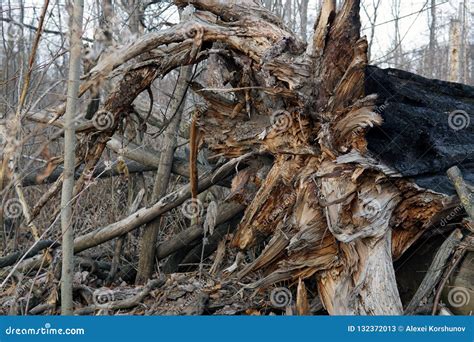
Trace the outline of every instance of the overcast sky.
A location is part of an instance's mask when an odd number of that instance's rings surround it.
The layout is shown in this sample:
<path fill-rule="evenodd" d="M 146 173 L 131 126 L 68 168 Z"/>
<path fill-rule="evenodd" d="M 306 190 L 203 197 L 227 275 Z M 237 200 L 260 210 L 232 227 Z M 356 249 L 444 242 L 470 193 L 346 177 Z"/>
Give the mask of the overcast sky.
<path fill-rule="evenodd" d="M 429 17 L 431 0 L 401 0 L 401 4 L 399 16 L 401 17 L 399 22 L 402 40 L 402 48 L 405 52 L 409 50 L 417 49 L 427 45 L 429 34 Z M 396 16 L 392 9 L 393 0 L 382 0 L 378 11 L 377 24 L 372 51 L 372 62 L 377 62 L 385 60 L 387 55 L 393 45 L 394 35 L 394 22 L 393 20 Z M 446 44 L 448 39 L 449 19 L 455 16 L 460 5 L 460 1 L 454 0 L 436 0 L 436 6 L 438 29 L 438 33 L 437 38 L 440 45 Z M 36 19 L 40 11 L 43 0 L 26 0 L 27 12 L 26 21 L 30 23 Z M 86 5 L 85 14 L 85 22 L 89 23 L 88 27 L 93 26 L 90 24 L 96 13 L 92 12 L 93 5 L 95 0 L 85 0 Z M 49 18 L 47 26 L 53 30 L 61 18 L 63 27 L 66 27 L 67 14 L 65 12 L 62 18 L 56 15 Z M 365 11 L 361 10 L 361 19 L 363 28 L 361 34 L 366 35 L 370 35 L 370 24 Z M 308 24 L 312 26 L 317 14 L 315 7 L 318 0 L 310 0 L 309 13 L 310 19 Z M 468 13 L 467 17 L 470 22 L 472 19 L 472 10 L 474 10 L 474 0 L 467 0 Z M 372 5 L 372 0 L 363 0 L 369 14 L 373 12 Z M 86 36 L 92 36 L 91 30 L 86 30 Z M 9 0 L 14 8 L 15 0 Z M 5 5 L 8 0 L 1 0 Z M 61 5 L 66 1 L 60 0 Z M 57 1 L 52 1 L 53 5 Z"/>

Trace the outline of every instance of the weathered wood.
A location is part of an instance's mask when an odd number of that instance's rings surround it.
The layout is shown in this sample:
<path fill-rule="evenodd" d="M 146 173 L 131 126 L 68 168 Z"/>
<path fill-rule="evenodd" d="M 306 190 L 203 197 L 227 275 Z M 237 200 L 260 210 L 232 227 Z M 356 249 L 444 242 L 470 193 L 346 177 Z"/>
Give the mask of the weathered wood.
<path fill-rule="evenodd" d="M 177 136 L 182 116 L 184 105 L 184 100 L 189 87 L 188 83 L 192 74 L 192 66 L 187 66 L 180 69 L 175 89 L 169 103 L 169 107 L 171 118 L 166 128 L 163 133 L 161 153 L 159 159 L 159 163 L 155 178 L 151 199 L 154 202 L 165 196 L 167 192 L 170 179 L 173 162 L 173 158 L 178 141 Z M 152 275 L 155 263 L 155 247 L 157 240 L 159 231 L 163 224 L 161 218 L 156 218 L 144 227 L 140 241 L 140 247 L 138 267 L 136 283 L 140 284 L 146 282 Z M 198 163 L 190 158 L 190 166 L 196 167 L 196 179 L 197 177 L 197 171 L 196 164 Z M 192 196 L 194 195 L 192 185 L 191 187 Z"/>
<path fill-rule="evenodd" d="M 447 174 L 449 178 L 453 184 L 455 188 L 461 203 L 470 219 L 470 220 L 474 222 L 474 191 L 471 190 L 465 182 L 461 173 L 458 167 L 455 166 L 448 169 Z"/>
<path fill-rule="evenodd" d="M 448 281 L 441 294 L 441 298 L 444 304 L 456 315 L 471 315 L 474 311 L 474 291 L 472 288 L 472 279 L 474 279 L 474 270 L 472 266 L 474 262 L 473 240 L 471 238 L 471 249 L 466 251 L 464 258 L 460 261 L 457 270 L 456 268 Z"/>
<path fill-rule="evenodd" d="M 436 254 L 424 279 L 410 302 L 405 309 L 405 314 L 413 314 L 419 305 L 423 305 L 423 302 L 428 298 L 443 274 L 443 271 L 450 257 L 460 242 L 463 236 L 460 230 L 456 228 L 442 245 Z"/>
<path fill-rule="evenodd" d="M 89 313 L 96 310 L 115 310 L 126 309 L 131 308 L 137 305 L 153 290 L 161 286 L 165 283 L 166 279 L 164 277 L 157 279 L 153 279 L 147 282 L 138 293 L 128 298 L 123 299 L 119 300 L 112 300 L 115 296 L 113 291 L 107 290 L 104 295 L 107 299 L 105 303 L 101 303 L 96 299 L 96 304 L 91 305 L 86 308 L 82 308 L 75 311 L 75 314 Z M 98 292 L 93 295 L 100 296 L 100 292 Z"/>
<path fill-rule="evenodd" d="M 403 93 L 405 79 L 392 81 L 398 93 L 386 96 L 368 72 L 366 52 L 367 44 L 359 35 L 359 1 L 346 1 L 337 14 L 333 1 L 327 1 L 316 25 L 316 34 L 306 56 L 287 38 L 273 41 L 274 46 L 265 45 L 266 51 L 248 47 L 247 42 L 230 43 L 233 49 L 240 51 L 239 58 L 222 57 L 225 61 L 222 74 L 230 74 L 239 66 L 244 71 L 230 82 L 238 100 L 233 101 L 219 94 L 219 88 L 194 87 L 205 100 L 207 107 L 200 122 L 209 148 L 217 154 L 233 157 L 252 151 L 265 151 L 275 157 L 272 168 L 248 206 L 232 243 L 241 249 L 248 249 L 267 239 L 271 240 L 259 257 L 239 274 L 243 278 L 251 271 L 262 269 L 271 272 L 254 286 L 267 286 L 276 281 L 317 275 L 322 301 L 330 313 L 351 314 L 400 314 L 402 309 L 395 282 L 391 256 L 397 258 L 429 227 L 431 218 L 443 209 L 446 196 L 417 187 L 408 177 L 428 174 L 416 172 L 408 174 L 371 146 L 378 128 L 371 128 L 389 123 L 398 128 L 400 120 L 411 115 L 411 98 Z M 200 10 L 216 13 L 222 9 L 230 19 L 229 13 L 237 8 L 234 3 L 225 4 L 203 0 L 196 0 L 192 3 Z M 380 107 L 380 103 L 389 102 L 393 96 L 406 111 L 397 114 L 399 123 L 383 119 L 396 117 L 393 113 Z M 275 28 L 262 22 L 259 27 L 278 33 Z M 408 152 L 420 157 L 424 155 L 412 152 L 424 146 L 414 146 Z M 253 61 L 263 65 L 261 71 L 251 67 Z M 362 157 L 350 160 L 346 155 L 357 153 Z M 391 144 L 383 141 L 375 147 L 385 148 Z M 418 80 L 414 87 L 425 87 L 424 81 Z M 430 112 L 421 110 L 418 114 L 425 117 Z M 467 103 L 444 94 L 462 105 Z M 399 153 L 400 159 L 407 155 L 404 151 Z M 204 14 L 199 15 L 200 20 L 207 20 Z M 378 69 L 375 75 L 387 73 Z M 211 31 L 205 27 L 204 36 Z M 451 146 L 449 142 L 438 149 Z M 428 124 L 420 128 L 428 130 Z"/>
<path fill-rule="evenodd" d="M 27 253 L 27 250 L 15 252 L 11 254 L 4 256 L 0 258 L 0 268 L 13 265 L 18 261 L 23 258 L 24 259 L 29 258 L 37 254 L 41 251 L 48 248 L 55 248 L 60 245 L 58 242 L 51 240 L 41 240 L 36 242 L 35 246 Z"/>
<path fill-rule="evenodd" d="M 200 225 L 194 225 L 179 233 L 172 237 L 171 239 L 161 243 L 156 248 L 156 256 L 158 259 L 162 259 L 172 254 L 182 248 L 192 243 L 203 235 L 203 227 Z M 234 216 L 243 211 L 245 207 L 238 203 L 223 204 L 219 208 L 219 213 L 216 219 L 218 225 L 229 220 Z"/>
<path fill-rule="evenodd" d="M 190 186 L 185 186 L 174 192 L 169 194 L 153 205 L 148 208 L 141 208 L 135 213 L 117 222 L 79 237 L 75 239 L 74 246 L 75 254 L 124 234 L 142 225 L 180 205 L 190 197 Z M 224 178 L 234 171 L 235 164 L 230 162 L 225 165 L 213 173 L 202 177 L 199 183 L 199 191 L 203 191 Z"/>
<path fill-rule="evenodd" d="M 43 173 L 39 172 L 26 175 L 22 180 L 22 186 L 32 186 L 52 183 L 56 181 L 62 174 L 62 169 L 56 169 L 46 178 L 39 179 L 39 176 Z M 118 176 L 123 175 L 113 164 L 112 168 L 109 168 L 104 165 L 100 165 L 94 169 L 94 173 L 92 174 L 92 178 L 99 178 L 99 179 Z M 156 167 L 152 166 L 143 165 L 135 162 L 126 162 L 126 166 L 130 174 L 137 173 L 152 171 L 156 170 Z M 78 179 L 81 175 L 83 171 L 82 167 L 75 171 L 74 178 Z M 183 163 L 182 160 L 177 159 L 177 163 Z"/>
<path fill-rule="evenodd" d="M 103 60 L 87 75 L 81 88 L 83 92 L 105 78 L 146 69 L 140 79 L 133 79 L 138 85 L 125 101 L 105 104 L 114 112 L 131 100 L 152 76 L 162 75 L 182 65 L 193 64 L 214 54 L 221 61 L 215 73 L 227 76 L 204 84 L 192 84 L 192 89 L 206 102 L 197 124 L 204 134 L 204 142 L 215 157 L 236 158 L 250 155 L 255 156 L 253 162 L 263 164 L 264 174 L 239 172 L 234 179 L 231 196 L 247 206 L 231 244 L 241 250 L 254 249 L 261 252 L 254 261 L 240 269 L 242 258 L 227 270 L 239 269 L 238 276 L 250 288 L 269 286 L 278 281 L 315 278 L 322 303 L 330 314 L 401 314 L 402 308 L 394 276 L 393 260 L 398 258 L 431 227 L 432 222 L 445 208 L 450 190 L 444 173 L 451 165 L 460 164 L 467 180 L 471 182 L 473 159 L 473 125 L 459 128 L 450 113 L 457 110 L 468 121 L 472 120 L 474 90 L 470 87 L 425 79 L 404 72 L 367 66 L 367 41 L 360 37 L 359 0 L 346 0 L 338 12 L 333 0 L 326 1 L 315 27 L 316 32 L 307 48 L 273 15 L 253 0 L 235 1 L 191 0 L 196 10 L 189 21 L 159 32 L 147 34 Z M 82 237 L 77 243 L 78 252 L 133 229 L 183 202 L 189 195 L 189 188 L 178 192 L 170 203 L 159 203 L 119 222 Z M 196 245 L 188 245 L 168 259 L 174 268 Z M 94 165 L 102 150 L 98 146 L 87 161 L 88 168 Z M 265 276 L 255 282 L 254 271 L 262 272 Z M 185 6 L 189 1 L 175 0 L 179 6 Z"/>
<path fill-rule="evenodd" d="M 297 290 L 296 305 L 296 310 L 298 315 L 309 315 L 310 313 L 310 306 L 308 300 L 308 296 L 305 284 L 303 283 L 305 282 L 300 279 L 299 278 Z"/>
<path fill-rule="evenodd" d="M 442 292 L 446 285 L 453 272 L 457 267 L 465 255 L 466 249 L 464 246 L 459 246 L 454 252 L 452 256 L 450 264 L 446 266 L 443 275 L 439 284 L 434 298 L 432 311 L 432 315 L 436 315 L 438 311 L 438 307 Z M 451 297 L 448 293 L 448 304 L 457 304 L 453 302 Z M 462 245 L 462 240 L 461 243 Z"/>

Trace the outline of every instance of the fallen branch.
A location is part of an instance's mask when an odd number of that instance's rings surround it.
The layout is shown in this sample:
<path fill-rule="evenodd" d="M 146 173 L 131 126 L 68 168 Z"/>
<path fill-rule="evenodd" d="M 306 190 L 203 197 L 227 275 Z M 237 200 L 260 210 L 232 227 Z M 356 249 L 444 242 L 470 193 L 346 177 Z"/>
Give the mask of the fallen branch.
<path fill-rule="evenodd" d="M 453 258 L 452 258 L 450 267 L 445 271 L 443 276 L 439 284 L 434 300 L 432 312 L 432 315 L 436 315 L 441 294 L 443 289 L 446 284 L 446 283 L 454 270 L 458 265 L 463 258 L 466 251 L 466 247 L 464 246 L 459 248 L 454 252 Z"/>
<path fill-rule="evenodd" d="M 141 290 L 141 291 L 132 297 L 117 301 L 111 301 L 104 304 L 97 304 L 88 306 L 88 307 L 75 310 L 75 314 L 80 314 L 84 312 L 88 313 L 92 311 L 99 310 L 115 310 L 128 309 L 133 307 L 137 305 L 153 290 L 165 284 L 166 280 L 163 276 L 162 278 L 150 280 Z"/>
<path fill-rule="evenodd" d="M 189 184 L 170 194 L 150 208 L 143 208 L 120 221 L 114 223 L 103 228 L 76 238 L 74 245 L 76 254 L 80 252 L 125 234 L 135 229 L 158 216 L 161 215 L 183 203 L 190 195 Z M 202 227 L 194 226 L 189 228 L 171 240 L 157 247 L 157 254 L 160 259 L 166 257 L 182 247 L 183 245 L 182 241 L 193 241 L 202 235 Z M 203 191 L 222 179 L 234 170 L 234 163 L 231 161 L 212 174 L 203 177 L 199 183 L 199 191 Z M 224 222 L 231 218 L 244 209 L 244 206 L 234 203 L 224 205 L 227 206 L 217 218 L 217 222 Z M 6 258 L 0 258 L 0 268 L 12 265 L 19 260 L 29 258 L 37 254 L 41 250 L 51 246 L 39 248 L 38 246 L 43 242 L 41 241 L 28 252 L 26 257 L 22 258 L 23 253 L 17 252 L 21 254 L 15 260 L 8 263 L 2 264 L 2 260 Z M 55 242 L 51 247 L 55 248 L 61 245 Z M 176 198 L 172 201 L 165 203 L 171 198 Z M 11 260 L 13 260 L 13 256 L 8 256 Z"/>
<path fill-rule="evenodd" d="M 195 241 L 203 235 L 203 229 L 202 225 L 194 225 L 179 233 L 172 238 L 158 245 L 156 249 L 156 257 L 159 259 L 163 259 Z M 239 213 L 244 210 L 245 206 L 234 202 L 221 204 L 218 210 L 219 213 L 216 219 L 216 224 L 218 225 L 227 221 Z"/>
<path fill-rule="evenodd" d="M 459 199 L 471 221 L 474 221 L 474 207 L 473 192 L 469 188 L 462 176 L 461 172 L 459 168 L 454 166 L 447 170 L 447 174 L 454 186 L 458 195 Z"/>
<path fill-rule="evenodd" d="M 110 284 L 114 279 L 117 271 L 119 267 L 121 255 L 122 255 L 122 249 L 127 235 L 122 235 L 117 239 L 115 247 L 110 271 L 107 280 Z M 129 208 L 128 213 L 130 215 L 134 213 L 138 208 L 142 201 L 145 194 L 145 189 L 141 189 L 136 196 L 135 200 L 134 200 Z"/>
<path fill-rule="evenodd" d="M 184 257 L 180 262 L 180 264 L 185 265 L 191 265 L 197 263 L 211 255 L 217 248 L 220 241 L 225 238 L 228 233 L 234 232 L 237 227 L 241 217 L 236 215 L 235 219 L 229 221 L 225 223 L 219 224 L 215 229 L 214 233 L 210 236 L 204 239 L 190 250 Z"/>
<path fill-rule="evenodd" d="M 456 228 L 440 247 L 433 260 L 421 284 L 405 310 L 405 315 L 412 315 L 420 305 L 422 305 L 424 300 L 426 300 L 435 287 L 439 282 L 443 273 L 443 270 L 446 266 L 450 257 L 458 246 L 463 236 L 460 230 Z"/>
<path fill-rule="evenodd" d="M 75 239 L 74 246 L 75 254 L 92 247 L 96 246 L 133 230 L 180 205 L 191 196 L 190 190 L 190 186 L 186 185 L 180 189 L 164 197 L 154 205 L 148 208 L 142 208 L 135 213 L 119 221 L 79 237 Z M 199 181 L 199 192 L 202 192 L 226 177 L 235 170 L 235 163 L 231 160 L 213 173 L 203 176 Z"/>
<path fill-rule="evenodd" d="M 0 268 L 10 266 L 14 264 L 18 261 L 23 258 L 24 259 L 29 258 L 35 255 L 41 251 L 48 248 L 55 248 L 61 245 L 57 242 L 52 240 L 39 240 L 35 245 L 25 256 L 26 250 L 19 251 L 0 258 Z"/>
<path fill-rule="evenodd" d="M 62 169 L 57 169 L 48 176 L 48 177 L 39 181 L 38 177 L 42 172 L 36 172 L 28 175 L 22 179 L 22 186 L 32 186 L 52 183 L 56 181 L 62 174 Z M 119 176 L 123 174 L 115 168 L 108 169 L 103 165 L 96 168 L 93 174 L 93 178 L 105 178 Z M 156 170 L 156 167 L 146 165 L 142 165 L 138 163 L 134 162 L 126 162 L 127 168 L 130 174 L 137 173 L 152 171 Z M 75 173 L 75 179 L 78 179 L 81 175 L 84 169 L 85 168 L 81 167 Z"/>
<path fill-rule="evenodd" d="M 155 169 L 159 166 L 160 153 L 144 146 L 140 146 L 129 141 L 124 147 L 119 137 L 114 136 L 107 143 L 107 147 L 128 159 L 133 160 L 143 165 L 154 167 Z M 183 159 L 177 158 L 175 157 L 173 161 L 172 172 L 185 177 L 189 177 L 189 163 Z M 209 171 L 209 169 L 201 168 L 201 172 Z"/>

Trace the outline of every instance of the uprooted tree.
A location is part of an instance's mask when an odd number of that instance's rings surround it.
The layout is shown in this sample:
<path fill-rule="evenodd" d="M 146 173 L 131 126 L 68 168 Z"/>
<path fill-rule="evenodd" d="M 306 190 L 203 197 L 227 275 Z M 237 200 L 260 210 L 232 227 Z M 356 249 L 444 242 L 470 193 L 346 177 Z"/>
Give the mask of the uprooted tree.
<path fill-rule="evenodd" d="M 97 116 L 107 113 L 110 123 L 98 132 L 95 125 L 85 123 L 79 134 L 88 138 L 80 139 L 78 158 L 82 173 L 75 187 L 76 194 L 91 174 L 124 114 L 131 111 L 132 101 L 157 78 L 181 66 L 196 64 L 206 59 L 211 73 L 207 73 L 206 83 L 190 82 L 191 89 L 205 101 L 194 109 L 194 123 L 199 132 L 192 143 L 207 147 L 214 155 L 232 160 L 213 173 L 194 180 L 192 186 L 166 196 L 150 207 L 141 209 L 123 220 L 75 239 L 76 253 L 129 232 L 184 202 L 194 188 L 200 191 L 222 180 L 239 167 L 233 179 L 229 207 L 221 206 L 217 224 L 227 221 L 245 208 L 232 240 L 227 245 L 227 249 L 258 251 L 258 256 L 227 276 L 244 282 L 254 272 L 260 271 L 265 276 L 249 284 L 248 288 L 263 288 L 282 281 L 294 282 L 314 278 L 321 301 L 329 314 L 402 314 L 403 310 L 395 278 L 393 263 L 428 230 L 436 226 L 443 214 L 458 204 L 444 172 L 453 165 L 460 166 L 467 181 L 473 181 L 474 159 L 473 125 L 469 125 L 474 109 L 474 89 L 464 85 L 426 79 L 400 70 L 383 70 L 367 64 L 367 40 L 360 36 L 359 0 L 346 0 L 338 12 L 334 0 L 325 1 L 308 44 L 301 41 L 274 15 L 252 0 L 174 0 L 178 7 L 185 7 L 191 18 L 166 30 L 147 34 L 102 60 L 85 77 L 79 92 L 83 95 L 111 76 L 119 79 Z M 202 235 L 202 229 L 198 226 L 176 241 L 153 251 L 159 259 L 170 255 L 185 244 L 186 239 L 193 241 Z M 33 209 L 33 216 L 60 187 L 61 176 Z"/>

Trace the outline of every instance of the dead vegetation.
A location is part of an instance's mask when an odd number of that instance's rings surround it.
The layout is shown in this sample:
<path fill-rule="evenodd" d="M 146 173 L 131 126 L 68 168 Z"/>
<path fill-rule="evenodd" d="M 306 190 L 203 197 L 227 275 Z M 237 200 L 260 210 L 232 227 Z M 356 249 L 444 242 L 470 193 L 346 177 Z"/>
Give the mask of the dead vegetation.
<path fill-rule="evenodd" d="M 187 19 L 167 29 L 144 35 L 97 62 L 82 78 L 79 94 L 85 97 L 96 88 L 109 85 L 111 91 L 91 119 L 81 118 L 77 124 L 76 179 L 74 186 L 74 226 L 87 227 L 75 232 L 74 314 L 102 314 L 191 315 L 214 314 L 302 314 L 397 315 L 405 313 L 437 313 L 441 301 L 449 306 L 450 291 L 441 295 L 449 278 L 456 285 L 455 272 L 470 299 L 462 308 L 471 312 L 474 298 L 472 290 L 472 187 L 461 180 L 473 181 L 473 124 L 455 132 L 448 124 L 448 113 L 461 109 L 472 121 L 474 89 L 464 85 L 432 80 L 394 70 L 382 70 L 367 65 L 367 40 L 360 36 L 359 1 L 347 0 L 337 12 L 334 1 L 325 1 L 309 44 L 300 40 L 278 17 L 253 1 L 175 0 Z M 42 184 L 28 197 L 32 217 L 17 217 L 23 229 L 40 220 L 48 223 L 38 228 L 38 236 L 25 249 L 23 237 L 0 258 L 2 296 L 0 308 L 4 314 L 58 314 L 61 255 L 57 222 L 60 213 L 58 195 L 63 179 L 60 155 L 50 157 L 51 170 L 40 170 L 34 180 L 20 185 Z M 171 118 L 177 114 L 188 87 L 199 99 L 192 107 L 191 134 L 175 125 L 171 136 L 190 140 L 190 159 L 174 154 L 177 141 L 158 152 L 142 150 L 133 139 L 124 139 L 126 125 L 135 116 L 144 122 L 136 130 L 146 130 L 146 121 L 168 133 L 171 121 L 158 121 L 140 101 L 155 80 L 176 69 L 206 63 L 206 71 L 203 77 L 186 76 L 186 90 L 171 109 Z M 428 240 L 434 252 L 440 244 L 433 237 L 450 236 L 440 247 L 424 280 L 406 287 L 394 270 L 411 249 Z M 34 114 L 30 119 L 63 129 L 63 105 Z M 162 186 L 153 196 L 144 195 L 152 182 L 143 172 L 156 169 L 164 175 L 153 181 Z M 4 162 L 2 172 L 6 176 L 2 196 L 18 185 Z M 145 240 L 136 234 L 159 220 L 158 229 Z M 110 201 L 98 203 L 96 190 L 105 188 Z M 205 163 L 201 163 L 193 148 L 210 152 Z M 450 172 L 454 188 L 444 173 L 457 164 L 465 172 Z M 397 147 L 390 146 L 383 135 L 397 134 Z M 411 291 L 413 297 L 402 300 L 399 292 Z M 138 266 L 138 256 L 148 259 L 148 266 Z M 160 141 L 165 147 L 172 139 L 165 137 Z M 117 153 L 105 154 L 107 147 Z M 10 157 L 4 149 L 4 160 Z"/>

